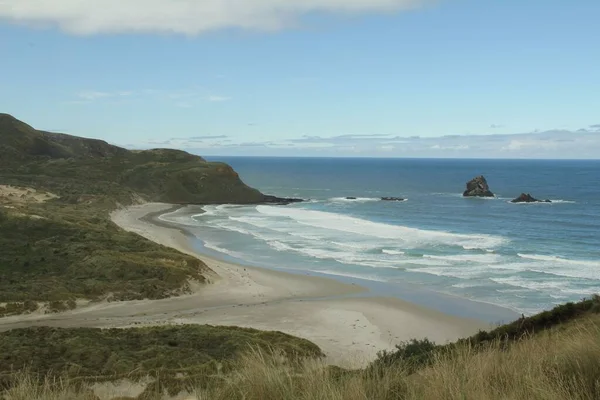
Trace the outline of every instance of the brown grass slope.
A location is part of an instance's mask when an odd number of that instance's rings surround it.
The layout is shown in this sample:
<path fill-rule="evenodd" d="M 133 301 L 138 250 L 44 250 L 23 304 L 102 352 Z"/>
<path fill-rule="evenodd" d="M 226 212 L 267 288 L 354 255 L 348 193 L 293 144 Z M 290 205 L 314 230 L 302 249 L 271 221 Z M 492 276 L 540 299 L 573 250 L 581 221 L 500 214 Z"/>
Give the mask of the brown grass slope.
<path fill-rule="evenodd" d="M 430 363 L 414 370 L 410 364 L 399 363 L 360 371 L 344 371 L 326 366 L 317 358 L 290 358 L 280 351 L 272 351 L 258 345 L 235 357 L 225 370 L 205 369 L 194 379 L 173 381 L 155 374 L 156 379 L 134 400 L 167 399 L 184 390 L 188 396 L 178 398 L 205 400 L 463 400 L 594 400 L 600 398 L 600 317 L 596 314 L 588 314 L 533 335 L 527 335 L 509 342 L 498 339 L 476 347 L 464 341 L 448 351 L 436 354 Z M 12 373 L 5 395 L 6 400 L 77 399 L 98 399 L 82 381 L 67 377 L 61 381 L 24 371 Z M 19 338 L 14 332 L 12 338 Z"/>

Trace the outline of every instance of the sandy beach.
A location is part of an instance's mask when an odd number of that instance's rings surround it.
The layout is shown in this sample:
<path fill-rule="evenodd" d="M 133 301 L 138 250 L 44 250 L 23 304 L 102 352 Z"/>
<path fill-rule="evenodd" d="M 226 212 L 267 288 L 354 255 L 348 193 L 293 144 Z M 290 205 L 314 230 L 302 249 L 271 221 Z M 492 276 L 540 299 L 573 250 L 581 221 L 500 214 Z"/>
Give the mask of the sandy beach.
<path fill-rule="evenodd" d="M 339 282 L 333 279 L 303 275 L 238 265 L 209 257 L 196 251 L 184 230 L 177 226 L 156 220 L 156 216 L 173 209 L 171 204 L 152 203 L 116 210 L 111 216 L 113 221 L 123 229 L 133 232 L 153 241 L 199 258 L 205 262 L 213 272 L 208 285 L 192 285 L 193 293 L 163 300 L 149 300 L 90 304 L 62 314 L 16 316 L 0 319 L 0 331 L 38 325 L 62 327 L 125 327 L 168 324 L 203 324 L 241 326 L 265 330 L 276 330 L 308 339 L 319 345 L 326 354 L 328 362 L 343 366 L 361 366 L 375 358 L 378 351 L 394 348 L 395 343 L 412 338 L 427 338 L 442 343 L 472 334 L 478 330 L 489 328 L 489 323 L 478 320 L 451 316 L 394 298 L 363 296 L 367 289 L 358 285 Z"/>

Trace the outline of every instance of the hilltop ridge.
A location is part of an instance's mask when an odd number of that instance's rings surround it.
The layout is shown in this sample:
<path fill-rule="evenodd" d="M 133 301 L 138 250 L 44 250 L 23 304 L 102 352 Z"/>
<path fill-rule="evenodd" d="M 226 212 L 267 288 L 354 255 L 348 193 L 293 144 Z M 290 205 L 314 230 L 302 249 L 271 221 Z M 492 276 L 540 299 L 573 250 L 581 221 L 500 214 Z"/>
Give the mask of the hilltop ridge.
<path fill-rule="evenodd" d="M 230 203 L 245 204 L 275 201 L 271 198 L 246 185 L 229 165 L 217 162 L 208 162 L 203 158 L 180 150 L 162 149 L 131 151 L 100 140 L 38 130 L 8 114 L 0 114 L 0 179 L 7 184 L 23 184 L 43 188 L 61 196 L 78 195 L 101 195 L 113 198 L 122 204 L 132 203 L 136 199 L 183 204 Z"/>

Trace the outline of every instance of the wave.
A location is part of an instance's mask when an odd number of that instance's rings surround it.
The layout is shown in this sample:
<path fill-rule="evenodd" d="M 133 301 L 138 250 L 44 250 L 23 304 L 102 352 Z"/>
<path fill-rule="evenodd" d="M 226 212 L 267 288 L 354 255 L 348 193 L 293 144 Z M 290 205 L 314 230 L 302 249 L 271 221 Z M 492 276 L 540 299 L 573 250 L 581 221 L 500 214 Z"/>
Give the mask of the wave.
<path fill-rule="evenodd" d="M 205 248 L 213 250 L 230 256 L 236 258 L 240 259 L 244 259 L 246 255 L 227 249 L 222 247 L 218 244 L 213 243 L 209 242 L 204 242 L 203 245 Z"/>
<path fill-rule="evenodd" d="M 486 254 L 475 254 L 447 255 L 443 256 L 433 255 L 423 255 L 423 258 L 438 260 L 456 261 L 469 262 L 496 264 L 501 261 L 501 256 L 495 254 L 490 253 Z"/>
<path fill-rule="evenodd" d="M 481 248 L 482 247 L 464 245 L 461 247 L 465 250 L 469 251 L 478 250 L 485 251 L 489 253 L 495 253 L 495 250 L 491 249 Z"/>
<path fill-rule="evenodd" d="M 530 268 L 530 271 L 542 274 L 551 275 L 563 278 L 572 278 L 589 280 L 596 281 L 600 281 L 600 273 L 597 263 L 592 269 L 561 269 L 557 268 L 541 270 L 539 269 Z"/>
<path fill-rule="evenodd" d="M 588 260 L 578 260 L 568 259 L 557 256 L 553 256 L 533 254 L 527 254 L 520 253 L 516 254 L 521 258 L 526 259 L 556 263 L 565 264 L 584 266 L 600 267 L 600 260 L 596 261 Z"/>
<path fill-rule="evenodd" d="M 198 226 L 193 219 L 189 214 L 177 214 L 177 212 L 169 213 L 158 216 L 158 220 L 165 222 L 172 223 L 185 226 Z"/>
<path fill-rule="evenodd" d="M 329 199 L 329 201 L 336 202 L 370 202 L 379 201 L 382 199 L 378 198 L 359 197 L 352 199 L 351 199 L 344 197 L 337 197 Z"/>
<path fill-rule="evenodd" d="M 480 283 L 470 282 L 472 283 L 466 282 L 462 282 L 460 283 L 459 283 L 451 285 L 452 287 L 457 288 L 470 288 L 482 286 Z"/>
<path fill-rule="evenodd" d="M 584 295 L 585 289 L 573 289 L 569 283 L 564 281 L 534 281 L 516 276 L 509 276 L 511 277 L 499 278 L 490 278 L 491 281 L 499 284 L 536 291 L 557 291 L 574 294 L 580 294 Z"/>
<path fill-rule="evenodd" d="M 433 231 L 375 222 L 340 214 L 296 208 L 282 208 L 260 205 L 255 208 L 261 215 L 273 218 L 284 219 L 300 225 L 314 227 L 331 231 L 337 231 L 380 239 L 391 239 L 413 247 L 424 244 L 439 244 L 455 246 L 474 246 L 486 248 L 492 248 L 500 246 L 506 242 L 506 238 L 482 234 L 480 235 L 459 234 L 442 231 Z"/>
<path fill-rule="evenodd" d="M 367 251 L 373 250 L 377 248 L 377 244 L 365 244 L 353 242 L 344 242 L 346 243 L 331 241 L 331 244 L 345 248 L 354 250 Z"/>
<path fill-rule="evenodd" d="M 312 247 L 295 247 L 277 240 L 270 240 L 266 242 L 270 247 L 279 252 L 294 252 L 313 258 L 324 260 L 330 260 L 335 261 L 341 264 L 365 266 L 372 268 L 389 268 L 396 269 L 399 267 L 394 263 L 390 263 L 389 261 L 366 258 L 350 252 Z"/>
<path fill-rule="evenodd" d="M 563 204 L 574 204 L 577 202 L 568 200 L 562 200 L 560 199 L 556 200 L 550 199 L 550 202 L 541 201 L 539 202 L 524 202 L 514 203 L 510 200 L 506 203 L 517 205 L 542 205 Z"/>
<path fill-rule="evenodd" d="M 378 282 L 388 282 L 387 280 L 373 275 L 357 274 L 350 273 L 331 270 L 309 270 L 310 272 L 329 275 L 336 276 L 366 280 Z"/>
<path fill-rule="evenodd" d="M 483 267 L 475 268 L 476 267 L 468 268 L 444 267 L 428 267 L 426 268 L 417 268 L 407 269 L 407 271 L 417 273 L 424 273 L 444 277 L 448 277 L 462 279 L 468 279 L 484 277 L 484 275 L 488 272 L 487 268 Z"/>
<path fill-rule="evenodd" d="M 567 295 L 589 296 L 600 293 L 600 286 L 596 287 L 585 287 L 575 288 L 568 282 L 563 280 L 559 281 L 546 281 L 538 282 L 529 280 L 516 276 L 510 276 L 512 277 L 500 278 L 491 278 L 490 280 L 496 283 L 529 290 L 540 291 L 558 291 Z M 552 297 L 561 298 L 565 298 L 555 293 Z"/>
<path fill-rule="evenodd" d="M 394 250 L 382 249 L 382 253 L 390 255 L 405 255 L 405 252 L 403 251 Z"/>

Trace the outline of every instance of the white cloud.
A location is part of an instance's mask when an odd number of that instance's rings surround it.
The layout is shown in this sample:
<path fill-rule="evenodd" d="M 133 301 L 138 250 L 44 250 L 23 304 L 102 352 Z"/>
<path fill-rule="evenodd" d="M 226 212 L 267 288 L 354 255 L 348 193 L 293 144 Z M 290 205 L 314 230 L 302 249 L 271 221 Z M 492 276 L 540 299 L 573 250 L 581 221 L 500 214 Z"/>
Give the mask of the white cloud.
<path fill-rule="evenodd" d="M 221 96 L 212 95 L 208 97 L 207 100 L 211 102 L 223 102 L 231 100 L 231 97 Z"/>
<path fill-rule="evenodd" d="M 110 92 L 94 91 L 84 91 L 77 93 L 77 97 L 83 100 L 90 101 L 106 98 L 125 97 L 133 95 L 133 92 L 129 91 Z"/>
<path fill-rule="evenodd" d="M 470 146 L 465 144 L 461 145 L 456 145 L 442 146 L 438 144 L 431 146 L 431 149 L 438 150 L 467 150 L 471 147 Z"/>
<path fill-rule="evenodd" d="M 92 91 L 85 91 L 77 94 L 77 96 L 81 99 L 90 101 L 102 98 L 110 97 L 111 95 L 112 94 L 106 92 Z"/>
<path fill-rule="evenodd" d="M 351 14 L 396 12 L 417 7 L 436 0 L 0 0 L 0 18 L 21 23 L 37 23 L 57 25 L 63 30 L 75 34 L 121 33 L 126 32 L 171 32 L 193 35 L 212 30 L 227 28 L 236 28 L 260 30 L 274 30 L 294 26 L 298 18 L 307 13 L 318 12 Z"/>
<path fill-rule="evenodd" d="M 542 139 L 532 138 L 528 140 L 512 140 L 505 146 L 500 149 L 503 151 L 518 151 L 530 149 L 543 150 L 551 150 L 559 148 L 559 143 L 553 141 L 549 141 Z"/>

